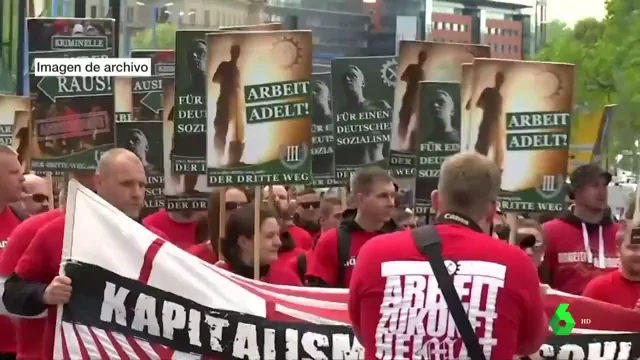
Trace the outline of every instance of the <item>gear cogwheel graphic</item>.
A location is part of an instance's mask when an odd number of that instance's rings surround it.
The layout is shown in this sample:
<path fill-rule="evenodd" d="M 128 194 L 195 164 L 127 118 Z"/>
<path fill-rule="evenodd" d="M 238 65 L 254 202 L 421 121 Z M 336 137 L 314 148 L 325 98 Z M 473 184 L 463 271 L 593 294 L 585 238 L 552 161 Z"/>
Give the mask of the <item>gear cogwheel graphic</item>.
<path fill-rule="evenodd" d="M 275 60 L 278 65 L 283 68 L 287 69 L 292 67 L 298 64 L 302 57 L 302 49 L 297 41 L 292 37 L 287 37 L 285 36 L 280 39 L 274 43 L 272 49 Z"/>
<path fill-rule="evenodd" d="M 397 74 L 397 66 L 398 64 L 395 58 L 387 61 L 382 65 L 381 72 L 381 78 L 384 84 L 390 87 L 394 87 L 396 82 Z"/>
<path fill-rule="evenodd" d="M 453 261 L 449 260 L 445 260 L 444 263 L 449 275 L 454 275 L 458 269 L 458 265 Z"/>
<path fill-rule="evenodd" d="M 548 90 L 544 98 L 550 99 L 558 96 L 562 93 L 564 89 L 564 85 L 561 80 L 560 76 L 556 72 L 549 70 L 540 72 L 536 76 L 536 83 L 544 86 L 542 87 Z"/>

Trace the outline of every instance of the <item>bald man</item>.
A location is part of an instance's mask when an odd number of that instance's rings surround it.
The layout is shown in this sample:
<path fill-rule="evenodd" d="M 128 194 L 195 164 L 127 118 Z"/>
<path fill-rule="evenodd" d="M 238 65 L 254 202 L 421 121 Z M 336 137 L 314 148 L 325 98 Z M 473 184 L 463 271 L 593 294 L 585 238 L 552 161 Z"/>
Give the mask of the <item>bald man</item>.
<path fill-rule="evenodd" d="M 146 184 L 145 168 L 142 162 L 137 155 L 130 151 L 124 149 L 116 148 L 105 153 L 100 160 L 97 167 L 94 179 L 97 193 L 111 204 L 130 217 L 137 220 L 144 205 L 144 199 Z"/>
<path fill-rule="evenodd" d="M 22 204 L 26 212 L 33 215 L 45 212 L 49 210 L 51 199 L 49 197 L 49 184 L 47 180 L 34 174 L 28 174 L 24 176 L 25 180 L 23 184 L 24 193 L 23 195 Z"/>
<path fill-rule="evenodd" d="M 284 185 L 272 185 L 270 191 L 269 186 L 264 187 L 262 195 L 264 199 L 269 199 L 271 191 L 272 196 L 273 194 L 273 199 L 276 204 L 278 204 L 280 211 L 286 211 L 288 208 L 289 198 L 287 190 Z"/>
<path fill-rule="evenodd" d="M 19 161 L 17 153 L 10 147 L 6 145 L 0 145 L 0 254 L 3 254 L 7 243 L 6 240 L 14 230 L 27 215 L 22 213 L 21 209 L 13 206 L 15 203 L 20 201 L 22 192 L 22 187 L 24 180 L 22 167 Z M 0 335 L 0 359 L 7 358 L 15 358 L 16 349 L 15 336 L 15 329 L 12 322 L 9 318 L 2 316 L 0 319 Z"/>
<path fill-rule="evenodd" d="M 16 315 L 33 316 L 49 309 L 45 334 L 32 334 L 41 341 L 42 350 L 41 358 L 50 360 L 53 356 L 53 343 L 55 335 L 56 307 L 69 301 L 71 294 L 71 279 L 65 276 L 58 276 L 64 236 L 65 216 L 53 220 L 40 229 L 16 266 L 15 271 L 6 283 L 3 301 L 8 311 Z M 144 205 L 144 196 L 146 184 L 145 168 L 139 158 L 129 150 L 116 148 L 104 153 L 98 163 L 94 178 L 96 193 L 115 207 L 136 221 Z M 167 236 L 150 227 L 159 237 L 165 238 Z"/>

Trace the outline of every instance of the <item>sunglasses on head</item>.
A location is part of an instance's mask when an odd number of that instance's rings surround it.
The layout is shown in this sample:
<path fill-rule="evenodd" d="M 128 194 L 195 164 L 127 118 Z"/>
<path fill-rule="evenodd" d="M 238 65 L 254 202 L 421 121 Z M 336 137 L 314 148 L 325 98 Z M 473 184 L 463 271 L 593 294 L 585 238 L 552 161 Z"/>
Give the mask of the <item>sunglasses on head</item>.
<path fill-rule="evenodd" d="M 316 202 L 310 202 L 298 203 L 298 206 L 302 207 L 304 209 L 308 209 L 312 208 L 317 209 L 320 207 L 320 202 L 318 201 Z"/>
<path fill-rule="evenodd" d="M 35 193 L 37 194 L 30 194 L 29 196 L 33 201 L 37 203 L 41 203 L 45 202 L 49 200 L 49 198 L 47 195 L 41 194 Z"/>
<path fill-rule="evenodd" d="M 245 204 L 244 202 L 233 202 L 229 201 L 225 203 L 225 207 L 226 211 L 232 211 Z"/>
<path fill-rule="evenodd" d="M 525 249 L 536 247 L 537 239 L 534 235 L 528 234 L 526 235 L 518 235 L 517 240 L 517 242 L 520 248 Z"/>

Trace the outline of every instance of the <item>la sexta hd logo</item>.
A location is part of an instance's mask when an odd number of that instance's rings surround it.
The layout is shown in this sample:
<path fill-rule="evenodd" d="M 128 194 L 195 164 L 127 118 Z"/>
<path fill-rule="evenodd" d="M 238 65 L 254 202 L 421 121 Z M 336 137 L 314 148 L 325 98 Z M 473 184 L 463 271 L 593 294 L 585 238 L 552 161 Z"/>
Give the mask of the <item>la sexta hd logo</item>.
<path fill-rule="evenodd" d="M 559 336 L 563 336 L 570 335 L 572 331 L 576 326 L 576 322 L 571 314 L 568 309 L 570 304 L 563 303 L 558 306 L 550 322 L 550 326 L 553 331 L 554 335 Z"/>

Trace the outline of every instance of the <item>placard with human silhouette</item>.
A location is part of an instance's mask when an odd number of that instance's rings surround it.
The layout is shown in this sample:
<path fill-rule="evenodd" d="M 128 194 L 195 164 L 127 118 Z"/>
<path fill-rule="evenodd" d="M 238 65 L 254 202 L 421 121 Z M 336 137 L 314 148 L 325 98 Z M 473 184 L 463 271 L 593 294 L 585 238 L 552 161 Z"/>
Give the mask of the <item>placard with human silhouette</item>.
<path fill-rule="evenodd" d="M 207 178 L 209 186 L 289 184 L 310 184 L 312 135 L 311 91 L 313 46 L 311 31 L 295 31 L 266 31 L 215 33 L 207 34 L 208 53 L 207 70 Z"/>
<path fill-rule="evenodd" d="M 334 108 L 335 178 L 336 182 L 346 184 L 352 173 L 365 166 L 387 167 L 391 128 L 392 107 L 395 87 L 395 77 L 397 65 L 396 56 L 377 56 L 375 57 L 341 58 L 333 59 L 331 63 L 332 81 L 332 92 Z"/>
<path fill-rule="evenodd" d="M 282 30 L 282 24 L 277 23 L 224 27 L 217 30 L 193 30 L 179 29 L 176 33 L 175 67 L 176 75 L 176 83 L 174 112 L 171 117 L 173 126 L 171 156 L 172 176 L 179 175 L 190 175 L 187 188 L 191 188 L 192 183 L 199 191 L 191 193 L 185 201 L 174 205 L 187 206 L 197 206 L 192 210 L 197 210 L 208 201 L 210 189 L 203 189 L 201 185 L 207 183 L 206 171 L 207 135 L 207 116 L 206 87 L 208 83 L 206 70 L 207 52 L 206 34 L 214 32 L 247 31 Z M 177 196 L 171 195 L 168 199 L 178 201 Z"/>
<path fill-rule="evenodd" d="M 460 84 L 455 82 L 433 82 L 427 81 L 420 83 L 420 89 L 419 122 L 418 126 L 419 136 L 419 144 L 417 164 L 416 189 L 416 213 L 420 215 L 427 215 L 431 204 L 430 193 L 437 189 L 442 163 L 450 156 L 460 152 L 460 115 L 461 111 L 460 100 Z"/>
<path fill-rule="evenodd" d="M 465 105 L 472 115 L 465 120 L 470 122 L 463 127 L 468 133 L 462 136 L 463 141 L 462 148 L 467 148 L 492 158 L 502 171 L 502 183 L 500 199 L 501 211 L 520 212 L 561 212 L 565 204 L 565 184 L 569 153 L 569 137 L 573 107 L 573 93 L 575 77 L 575 66 L 571 64 L 536 62 L 498 59 L 475 59 L 473 63 L 473 89 Z"/>
<path fill-rule="evenodd" d="M 312 186 L 317 187 L 329 187 L 337 185 L 334 179 L 334 121 L 332 111 L 331 82 L 331 72 L 313 74 L 312 93 L 313 104 L 312 102 L 313 117 L 312 122 L 313 146 L 311 151 L 312 159 Z"/>
<path fill-rule="evenodd" d="M 399 51 L 399 61 L 394 99 L 389 164 L 394 176 L 398 178 L 416 176 L 418 144 L 419 137 L 418 130 L 418 116 L 420 89 L 420 81 L 447 81 L 460 82 L 462 74 L 461 64 L 471 62 L 474 58 L 481 57 L 486 58 L 490 56 L 490 47 L 483 45 L 447 43 L 424 41 L 401 41 Z"/>

